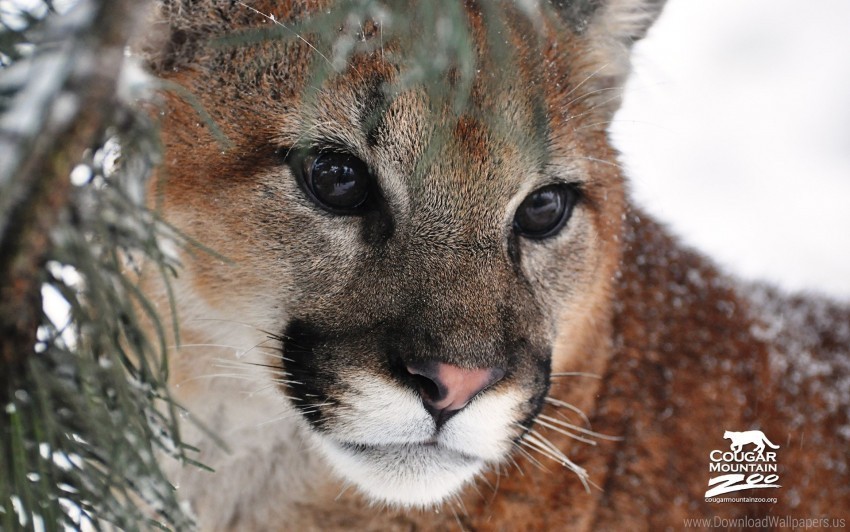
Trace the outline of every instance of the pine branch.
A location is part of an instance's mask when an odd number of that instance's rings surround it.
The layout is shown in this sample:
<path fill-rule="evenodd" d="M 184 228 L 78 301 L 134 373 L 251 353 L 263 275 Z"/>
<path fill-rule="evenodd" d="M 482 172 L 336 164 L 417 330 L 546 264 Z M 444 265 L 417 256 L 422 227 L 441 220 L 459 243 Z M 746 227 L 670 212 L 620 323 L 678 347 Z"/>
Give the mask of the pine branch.
<path fill-rule="evenodd" d="M 114 0 L 97 6 L 92 2 L 82 2 L 68 17 L 52 19 L 46 29 L 48 40 L 55 40 L 58 49 L 41 54 L 31 61 L 28 83 L 18 91 L 18 96 L 0 122 L 0 242 L 0 356 L 9 370 L 3 372 L 3 381 L 13 378 L 27 353 L 36 343 L 35 333 L 40 319 L 40 276 L 49 246 L 49 233 L 69 199 L 70 182 L 68 177 L 85 150 L 95 145 L 101 136 L 115 107 L 114 97 L 123 59 L 123 48 L 129 38 L 132 0 Z M 11 382 L 3 382 L 3 388 L 9 391 Z"/>
<path fill-rule="evenodd" d="M 84 524 L 100 530 L 106 522 L 127 530 L 167 526 L 183 529 L 192 526 L 156 461 L 157 453 L 190 462 L 190 449 L 179 440 L 177 408 L 168 396 L 164 333 L 155 312 L 126 273 L 129 255 L 146 256 L 168 274 L 175 266 L 158 246 L 167 230 L 144 205 L 145 180 L 156 161 L 158 147 L 148 115 L 119 94 L 126 87 L 129 64 L 123 50 L 146 3 L 129 0 L 80 0 L 68 15 L 52 13 L 33 27 L 16 32 L 36 46 L 29 56 L 2 53 L 13 62 L 0 71 L 0 90 L 6 96 L 0 121 L 0 406 L 0 530 L 81 528 Z M 42 311 L 43 290 L 58 292 L 69 306 L 70 322 L 64 328 L 51 322 Z M 109 151 L 122 154 L 111 170 L 101 161 Z M 72 170 L 90 174 L 88 182 L 71 184 Z"/>

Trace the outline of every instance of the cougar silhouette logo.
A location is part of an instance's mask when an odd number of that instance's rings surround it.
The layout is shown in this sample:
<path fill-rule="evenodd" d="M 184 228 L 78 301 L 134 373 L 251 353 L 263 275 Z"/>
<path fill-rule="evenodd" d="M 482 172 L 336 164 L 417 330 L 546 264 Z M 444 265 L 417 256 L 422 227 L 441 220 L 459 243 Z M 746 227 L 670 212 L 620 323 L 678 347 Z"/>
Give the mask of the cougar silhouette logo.
<path fill-rule="evenodd" d="M 741 432 L 725 431 L 723 438 L 731 440 L 731 448 L 733 452 L 737 452 L 741 451 L 744 445 L 751 444 L 755 444 L 757 453 L 762 453 L 765 448 L 765 444 L 773 449 L 777 449 L 780 447 L 770 442 L 763 432 L 759 430 L 750 430 Z"/>

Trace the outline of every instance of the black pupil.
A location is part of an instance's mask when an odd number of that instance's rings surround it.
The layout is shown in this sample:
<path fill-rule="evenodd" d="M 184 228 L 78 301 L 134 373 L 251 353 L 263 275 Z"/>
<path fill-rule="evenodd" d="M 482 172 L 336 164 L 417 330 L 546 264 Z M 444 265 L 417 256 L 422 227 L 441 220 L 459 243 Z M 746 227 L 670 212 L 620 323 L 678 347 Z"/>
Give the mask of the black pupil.
<path fill-rule="evenodd" d="M 346 210 L 355 209 L 364 203 L 368 195 L 370 180 L 368 169 L 364 163 L 352 155 L 332 153 L 324 153 L 317 156 L 313 162 L 309 172 L 312 190 L 318 200 L 331 208 Z"/>
<path fill-rule="evenodd" d="M 547 236 L 559 227 L 564 220 L 566 212 L 569 206 L 568 188 L 558 185 L 551 185 L 542 188 L 529 195 L 522 203 L 517 211 L 515 219 L 516 225 L 520 232 L 526 236 L 535 237 L 542 237 Z"/>

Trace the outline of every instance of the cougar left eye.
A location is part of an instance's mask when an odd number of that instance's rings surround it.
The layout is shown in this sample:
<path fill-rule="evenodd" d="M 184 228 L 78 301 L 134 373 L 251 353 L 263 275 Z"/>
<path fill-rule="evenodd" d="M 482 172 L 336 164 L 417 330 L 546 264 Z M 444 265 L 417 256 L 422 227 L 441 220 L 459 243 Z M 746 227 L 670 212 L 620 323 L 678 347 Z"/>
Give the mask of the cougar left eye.
<path fill-rule="evenodd" d="M 304 177 L 305 183 L 314 200 L 321 206 L 329 211 L 343 214 L 351 213 L 366 203 L 370 191 L 372 178 L 366 164 L 362 161 L 350 154 L 331 152 L 324 152 L 304 159 Z"/>
<path fill-rule="evenodd" d="M 520 205 L 515 215 L 514 226 L 517 233 L 528 238 L 539 239 L 550 237 L 559 231 L 570 217 L 573 208 L 578 198 L 578 193 L 573 186 L 561 184 L 556 184 L 543 187 L 531 193 Z"/>

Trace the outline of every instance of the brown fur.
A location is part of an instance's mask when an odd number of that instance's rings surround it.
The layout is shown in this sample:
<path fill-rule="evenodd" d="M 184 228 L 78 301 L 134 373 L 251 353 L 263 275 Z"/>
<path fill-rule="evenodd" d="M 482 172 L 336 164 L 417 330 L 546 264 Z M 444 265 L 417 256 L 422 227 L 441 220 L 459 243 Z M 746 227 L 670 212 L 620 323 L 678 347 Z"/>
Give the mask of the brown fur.
<path fill-rule="evenodd" d="M 339 497 L 340 484 L 332 479 L 318 483 L 309 500 L 292 509 L 241 508 L 229 523 L 205 523 L 211 529 L 468 529 L 472 530 L 639 529 L 682 528 L 684 518 L 781 516 L 850 518 L 850 418 L 850 309 L 828 301 L 779 295 L 769 288 L 744 286 L 721 274 L 710 261 L 679 244 L 667 231 L 630 203 L 604 125 L 615 105 L 631 40 L 642 36 L 661 3 L 620 0 L 565 4 L 564 19 L 530 22 L 514 11 L 506 30 L 517 59 L 515 73 L 492 63 L 480 10 L 470 1 L 468 11 L 483 73 L 473 83 L 472 100 L 461 116 L 430 107 L 422 91 L 411 90 L 390 103 L 373 133 L 383 141 L 370 153 L 387 174 L 388 188 L 408 186 L 398 177 L 415 175 L 422 160 L 431 161 L 421 178 L 417 209 L 400 204 L 398 218 L 417 227 L 399 249 L 368 255 L 360 269 L 340 267 L 357 263 L 339 243 L 298 228 L 311 226 L 305 200 L 284 187 L 277 148 L 312 138 L 309 126 L 320 124 L 323 133 L 369 153 L 356 120 L 374 92 L 374 79 L 392 80 L 398 73 L 377 51 L 357 56 L 347 71 L 326 81 L 316 98 L 302 98 L 315 52 L 302 40 L 221 49 L 207 46 L 206 38 L 265 23 L 257 14 L 236 4 L 209 1 L 165 3 L 171 44 L 150 62 L 162 75 L 195 93 L 233 144 L 224 147 L 186 102 L 171 93 L 163 122 L 166 162 L 160 183 L 166 218 L 229 260 L 225 261 L 202 254 L 185 258 L 190 284 L 178 284 L 178 296 L 191 293 L 224 313 L 235 300 L 261 302 L 284 292 L 294 308 L 308 307 L 325 316 L 351 299 L 346 332 L 362 326 L 367 316 L 397 316 L 395 305 L 419 270 L 435 272 L 416 286 L 425 294 L 416 318 L 439 328 L 448 362 L 477 366 L 488 353 L 474 353 L 505 318 L 485 303 L 503 298 L 517 310 L 510 321 L 552 348 L 550 396 L 587 412 L 594 431 L 620 439 L 590 446 L 536 425 L 554 445 L 587 470 L 594 485 L 588 492 L 574 474 L 539 455 L 542 467 L 517 453 L 518 466 L 504 465 L 438 511 L 374 509 L 352 489 Z M 535 300 L 511 284 L 513 272 L 501 262 L 496 206 L 521 186 L 524 175 L 553 167 L 581 182 L 584 198 L 569 246 L 519 247 L 535 282 L 549 291 Z M 705 503 L 710 450 L 724 448 L 723 431 L 759 428 L 780 446 L 781 489 L 751 495 L 779 498 L 777 504 Z M 311 2 L 251 2 L 252 7 L 288 23 L 309 11 Z M 300 273 L 311 259 L 309 272 L 343 277 L 338 293 L 326 295 Z M 436 159 L 425 159 L 428 140 L 438 130 L 452 131 Z M 533 307 L 559 314 L 554 333 L 531 321 Z M 195 360 L 176 357 L 175 379 L 189 379 L 197 370 Z M 581 423 L 579 416 L 549 403 L 541 413 Z M 207 341 L 192 323 L 184 323 L 185 342 Z M 195 382 L 181 391 L 188 396 L 211 391 Z M 385 50 L 405 51 L 401 43 L 388 42 Z M 368 284 L 369 275 L 381 276 L 382 286 Z M 507 128 L 486 118 L 504 116 Z M 515 375 L 532 372 L 522 362 Z"/>

